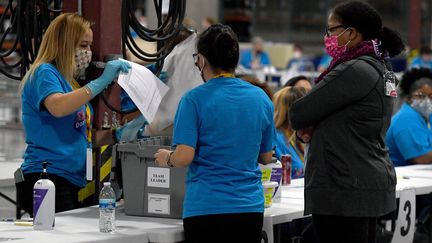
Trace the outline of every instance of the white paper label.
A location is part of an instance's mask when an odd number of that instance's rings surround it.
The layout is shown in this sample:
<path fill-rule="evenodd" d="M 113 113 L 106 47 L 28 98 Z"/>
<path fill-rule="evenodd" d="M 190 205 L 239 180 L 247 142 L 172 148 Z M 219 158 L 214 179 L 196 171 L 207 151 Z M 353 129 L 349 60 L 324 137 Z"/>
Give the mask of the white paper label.
<path fill-rule="evenodd" d="M 93 180 L 93 157 L 92 148 L 87 148 L 86 151 L 86 179 L 90 181 Z"/>
<path fill-rule="evenodd" d="M 414 237 L 416 210 L 416 200 L 415 189 L 408 189 L 401 191 L 400 196 L 399 208 L 397 221 L 396 222 L 395 231 L 393 236 L 392 243 L 409 243 L 413 242 Z"/>
<path fill-rule="evenodd" d="M 170 195 L 164 194 L 153 194 L 149 193 L 148 196 L 148 213 L 160 214 L 169 215 L 170 213 Z"/>
<path fill-rule="evenodd" d="M 168 168 L 152 167 L 148 167 L 147 180 L 147 186 L 150 187 L 169 188 L 170 186 L 170 169 Z"/>

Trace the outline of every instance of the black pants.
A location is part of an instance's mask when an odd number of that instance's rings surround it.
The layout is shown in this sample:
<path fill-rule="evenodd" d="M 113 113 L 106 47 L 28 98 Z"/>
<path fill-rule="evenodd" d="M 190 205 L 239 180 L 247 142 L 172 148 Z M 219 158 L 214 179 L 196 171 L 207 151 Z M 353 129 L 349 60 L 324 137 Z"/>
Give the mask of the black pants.
<path fill-rule="evenodd" d="M 377 218 L 350 217 L 338 216 L 322 215 L 312 214 L 313 223 L 316 235 L 320 243 L 376 243 L 376 230 Z"/>
<path fill-rule="evenodd" d="M 49 178 L 54 184 L 56 188 L 55 193 L 55 203 L 56 207 L 55 211 L 60 212 L 69 210 L 74 209 L 79 207 L 78 198 L 78 192 L 80 188 L 71 183 L 65 179 L 61 177 L 54 175 L 49 174 Z M 32 173 L 24 175 L 24 181 L 16 184 L 17 194 L 17 200 L 25 211 L 29 213 L 31 218 L 33 215 L 33 188 L 36 181 L 40 179 L 40 173 Z"/>
<path fill-rule="evenodd" d="M 259 243 L 263 224 L 263 213 L 240 213 L 236 214 L 224 214 L 208 215 L 191 217 L 183 219 L 184 232 L 187 243 L 222 243 L 220 242 L 229 243 L 239 243 L 243 242 L 248 243 Z"/>

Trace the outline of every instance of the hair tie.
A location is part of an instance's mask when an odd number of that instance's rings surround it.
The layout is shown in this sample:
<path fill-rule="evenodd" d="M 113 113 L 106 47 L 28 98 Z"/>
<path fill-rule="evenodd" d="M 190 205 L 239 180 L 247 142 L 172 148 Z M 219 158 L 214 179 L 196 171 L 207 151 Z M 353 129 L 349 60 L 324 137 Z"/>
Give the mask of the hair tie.
<path fill-rule="evenodd" d="M 381 41 L 378 39 L 374 39 L 372 40 L 371 40 L 373 45 L 374 51 L 376 56 L 381 57 L 382 57 L 382 52 L 380 51 Z"/>

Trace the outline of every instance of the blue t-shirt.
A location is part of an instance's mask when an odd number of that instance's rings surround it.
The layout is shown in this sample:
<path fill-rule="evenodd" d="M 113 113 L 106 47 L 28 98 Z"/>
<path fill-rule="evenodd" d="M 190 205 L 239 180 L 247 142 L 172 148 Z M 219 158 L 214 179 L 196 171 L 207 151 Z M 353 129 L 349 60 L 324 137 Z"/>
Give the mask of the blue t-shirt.
<path fill-rule="evenodd" d="M 319 68 L 327 69 L 329 66 L 332 60 L 332 57 L 327 54 L 324 54 L 321 58 L 319 62 L 318 67 Z"/>
<path fill-rule="evenodd" d="M 424 61 L 420 56 L 418 57 L 413 58 L 412 63 L 411 61 L 410 69 L 415 68 L 425 68 L 432 69 L 432 60 L 428 61 Z"/>
<path fill-rule="evenodd" d="M 245 68 L 250 69 L 251 69 L 251 66 L 253 58 L 253 51 L 251 50 L 245 50 L 244 52 L 243 50 L 240 60 L 240 64 L 244 66 Z M 270 60 L 268 55 L 266 52 L 262 51 L 260 54 L 258 54 L 257 58 L 259 58 L 260 62 L 258 62 L 262 65 L 270 65 Z"/>
<path fill-rule="evenodd" d="M 414 110 L 411 106 L 406 103 L 404 103 L 401 108 L 393 117 L 389 128 L 386 135 L 386 142 L 389 149 L 390 158 L 395 166 L 403 166 L 412 164 L 409 160 L 420 156 L 432 151 L 432 131 L 430 130 L 426 121 L 421 114 Z"/>
<path fill-rule="evenodd" d="M 63 177 L 75 185 L 80 187 L 84 187 L 86 183 L 85 177 L 86 149 L 87 145 L 86 124 L 86 111 L 84 106 L 69 115 L 60 118 L 56 118 L 47 111 L 43 103 L 46 97 L 54 93 L 67 93 L 73 90 L 71 86 L 52 64 L 41 64 L 24 86 L 22 97 L 22 118 L 26 139 L 27 147 L 24 156 L 24 161 L 21 167 L 25 174 L 38 172 L 42 172 L 42 161 L 48 161 L 48 173 Z"/>
<path fill-rule="evenodd" d="M 287 154 L 291 155 L 292 162 L 291 173 L 292 174 L 292 178 L 302 178 L 304 175 L 304 165 L 300 156 L 292 144 L 287 144 L 287 140 L 284 135 L 281 131 L 277 130 L 276 134 L 275 143 L 276 148 L 275 149 L 276 156 L 279 161 L 281 160 L 281 156 Z"/>
<path fill-rule="evenodd" d="M 195 148 L 195 156 L 189 167 L 186 180 L 186 191 L 183 210 L 183 218 L 202 215 L 231 213 L 264 212 L 264 201 L 261 180 L 261 173 L 257 162 L 259 154 L 272 151 L 275 131 L 273 120 L 273 106 L 267 95 L 260 89 L 238 78 L 214 78 L 186 93 L 180 101 L 174 122 L 174 129 L 173 142 L 174 146 L 183 144 Z"/>

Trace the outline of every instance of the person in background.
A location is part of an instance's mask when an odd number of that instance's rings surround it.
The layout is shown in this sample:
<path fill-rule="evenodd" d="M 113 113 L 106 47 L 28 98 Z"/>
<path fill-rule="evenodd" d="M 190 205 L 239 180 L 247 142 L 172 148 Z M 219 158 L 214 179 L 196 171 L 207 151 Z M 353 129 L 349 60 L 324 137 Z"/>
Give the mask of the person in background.
<path fill-rule="evenodd" d="M 328 69 L 319 76 L 313 89 L 305 96 L 296 101 L 290 108 L 289 116 L 292 128 L 296 130 L 312 128 L 305 172 L 305 214 L 312 214 L 313 224 L 320 243 L 348 242 L 353 243 L 369 243 L 376 242 L 376 230 L 377 218 L 392 212 L 396 209 L 395 191 L 396 187 L 396 177 L 394 167 L 390 160 L 385 142 L 385 135 L 390 123 L 394 98 L 396 94 L 395 78 L 387 58 L 395 56 L 404 51 L 404 44 L 398 33 L 382 25 L 382 20 L 378 12 L 368 4 L 359 0 L 339 3 L 331 12 L 328 19 L 326 33 L 324 39 L 326 51 L 333 59 Z"/>
<path fill-rule="evenodd" d="M 127 72 L 130 67 L 128 63 L 118 60 L 108 62 L 101 76 L 82 87 L 75 81 L 78 74 L 89 65 L 92 57 L 91 48 L 93 40 L 93 35 L 90 22 L 77 14 L 67 13 L 60 15 L 53 20 L 44 34 L 38 54 L 34 62 L 20 84 L 20 90 L 22 101 L 22 120 L 25 133 L 27 146 L 24 156 L 24 161 L 21 167 L 24 177 L 24 181 L 17 184 L 17 196 L 20 204 L 32 217 L 33 211 L 33 186 L 40 177 L 42 170 L 42 162 L 48 161 L 47 171 L 56 188 L 56 212 L 68 210 L 79 207 L 78 198 L 78 190 L 86 185 L 85 171 L 86 157 L 86 150 L 91 148 L 91 137 L 92 110 L 88 102 L 110 84 L 120 71 Z"/>
<path fill-rule="evenodd" d="M 304 56 L 303 53 L 303 48 L 300 44 L 295 44 L 294 47 L 293 54 L 287 65 L 287 69 L 294 69 L 297 71 L 315 71 L 315 67 L 313 63 L 309 58 Z"/>
<path fill-rule="evenodd" d="M 201 22 L 201 26 L 203 30 L 205 30 L 210 27 L 210 26 L 215 24 L 217 23 L 216 20 L 211 17 L 207 16 L 208 17 L 203 18 Z"/>
<path fill-rule="evenodd" d="M 186 191 L 183 207 L 183 223 L 186 242 L 250 242 L 260 242 L 263 221 L 264 201 L 260 170 L 257 162 L 265 164 L 271 163 L 274 134 L 273 105 L 263 90 L 235 77 L 234 72 L 239 59 L 239 48 L 237 36 L 228 25 L 217 24 L 210 27 L 201 34 L 197 42 L 197 53 L 193 55 L 197 66 L 201 73 L 204 83 L 185 94 L 180 101 L 174 123 L 173 143 L 175 151 L 159 149 L 155 155 L 155 161 L 158 166 L 187 167 Z"/>
<path fill-rule="evenodd" d="M 293 77 L 286 82 L 284 86 L 285 87 L 303 87 L 306 91 L 310 91 L 312 88 L 312 86 L 309 80 L 305 76 L 301 75 L 299 76 L 297 76 Z"/>
<path fill-rule="evenodd" d="M 252 40 L 252 49 L 244 51 L 240 59 L 240 64 L 246 68 L 249 69 L 258 69 L 264 67 L 262 66 L 267 66 L 271 65 L 270 59 L 268 55 L 264 50 L 263 44 L 263 40 L 260 36 L 255 36 Z"/>
<path fill-rule="evenodd" d="M 285 83 L 284 87 L 294 87 L 298 88 L 302 87 L 303 88 L 308 92 L 312 89 L 312 86 L 310 82 L 305 76 L 299 75 L 300 76 L 295 76 L 290 79 Z M 310 144 L 308 142 L 302 141 L 300 138 L 304 136 L 296 136 L 296 143 L 298 147 L 302 148 L 303 153 L 303 157 L 302 161 L 304 165 L 307 163 L 307 153 L 309 149 Z M 297 134 L 304 134 L 305 137 L 310 131 L 310 129 L 305 129 L 303 130 L 298 132 Z"/>
<path fill-rule="evenodd" d="M 318 65 L 317 70 L 317 71 L 321 73 L 325 71 L 328 67 L 330 64 L 332 60 L 332 57 L 326 53 L 321 57 L 321 58 Z"/>
<path fill-rule="evenodd" d="M 405 72 L 399 85 L 401 97 L 405 100 L 400 110 L 393 116 L 390 127 L 386 135 L 386 142 L 389 149 L 390 158 L 395 166 L 404 166 L 418 164 L 432 164 L 432 132 L 430 128 L 430 119 L 432 112 L 432 70 L 427 68 L 415 68 Z M 432 202 L 432 195 L 416 195 L 416 229 L 415 236 L 418 237 L 422 235 L 422 229 L 427 229 L 430 224 L 430 213 Z"/>
<path fill-rule="evenodd" d="M 274 116 L 275 126 L 277 130 L 275 140 L 276 149 L 275 150 L 276 157 L 281 161 L 281 156 L 287 154 L 291 155 L 292 161 L 292 178 L 299 178 L 303 177 L 304 171 L 304 146 L 297 138 L 295 131 L 291 127 L 289 119 L 289 110 L 291 105 L 297 100 L 305 95 L 307 91 L 302 87 L 285 87 L 275 93 L 273 101 L 275 111 Z"/>
<path fill-rule="evenodd" d="M 155 120 L 150 124 L 146 121 L 137 107 L 127 93 L 122 88 L 120 95 L 120 110 L 128 113 L 121 116 L 120 128 L 116 129 L 115 134 L 116 141 L 124 142 L 136 140 L 143 137 L 146 129 L 147 131 L 152 130 L 153 133 L 153 129 L 150 129 L 150 126 L 157 126 L 158 122 L 160 125 L 160 112 L 156 113 Z M 195 31 L 196 27 L 194 22 L 189 18 L 185 18 L 178 34 L 174 40 L 174 45 L 178 45 L 196 33 Z M 172 99 L 177 96 L 169 94 L 173 92 L 178 94 L 179 92 L 177 87 L 170 87 L 167 98 L 163 100 L 158 110 L 165 110 L 165 102 Z M 165 59 L 163 70 L 172 69 L 169 61 L 177 51 L 172 51 Z M 161 81 L 170 86 L 168 75 L 166 71 L 161 71 L 158 77 Z M 146 68 L 156 75 L 157 72 L 157 67 L 156 63 L 146 64 Z M 166 133 L 172 134 L 171 128 L 163 132 Z M 192 82 L 193 81 L 187 78 L 188 82 Z M 187 88 L 184 84 L 182 88 Z M 133 112 L 129 112 L 127 111 L 137 110 Z M 156 134 L 146 134 L 147 135 L 155 135 Z M 196 79 L 200 79 L 198 75 Z M 177 74 L 176 78 L 178 78 Z"/>
<path fill-rule="evenodd" d="M 427 46 L 424 46 L 420 48 L 420 55 L 414 58 L 413 59 L 410 65 L 410 69 L 415 68 L 425 68 L 432 69 L 432 50 L 431 48 Z"/>
<path fill-rule="evenodd" d="M 432 163 L 432 132 L 430 128 L 430 117 L 432 113 L 432 72 L 430 69 L 422 68 L 420 69 L 411 69 L 404 74 L 399 85 L 402 97 L 405 101 L 400 110 L 393 116 L 390 127 L 386 135 L 386 143 L 389 148 L 390 158 L 395 166 L 402 166 L 416 164 Z"/>

